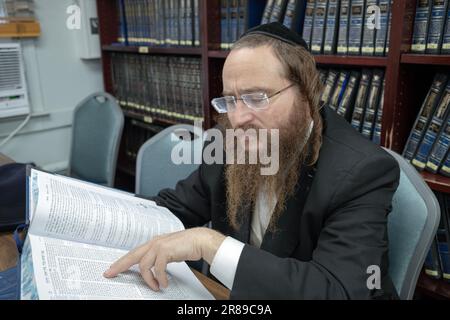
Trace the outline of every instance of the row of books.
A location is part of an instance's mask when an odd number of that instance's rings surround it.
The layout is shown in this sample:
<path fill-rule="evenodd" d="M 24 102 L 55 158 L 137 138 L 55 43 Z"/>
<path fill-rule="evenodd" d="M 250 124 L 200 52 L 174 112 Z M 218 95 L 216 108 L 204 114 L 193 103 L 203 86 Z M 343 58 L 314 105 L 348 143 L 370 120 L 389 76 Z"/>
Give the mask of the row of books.
<path fill-rule="evenodd" d="M 221 43 L 220 45 L 221 49 L 229 49 L 236 40 L 246 31 L 250 28 L 257 25 L 261 22 L 261 18 L 264 7 L 264 1 L 258 0 L 220 0 L 221 12 L 220 10 L 221 26 Z"/>
<path fill-rule="evenodd" d="M 381 56 L 387 55 L 389 47 L 389 33 L 391 22 L 391 14 L 392 0 L 268 0 L 261 13 L 261 6 L 250 0 L 221 0 L 221 49 L 229 49 L 232 43 L 238 39 L 241 34 L 254 25 L 259 17 L 261 24 L 277 21 L 302 35 L 313 54 L 329 54 Z"/>
<path fill-rule="evenodd" d="M 417 3 L 415 16 L 413 36 L 411 50 L 413 53 L 424 54 L 450 54 L 450 8 L 448 0 L 418 0 Z"/>
<path fill-rule="evenodd" d="M 392 0 L 308 0 L 304 21 L 303 34 L 303 38 L 310 44 L 311 52 L 315 54 L 332 54 L 380 56 L 387 55 L 389 48 L 389 37 L 391 22 L 391 16 Z"/>
<path fill-rule="evenodd" d="M 426 170 L 433 173 L 439 173 L 446 176 L 450 176 L 450 109 L 450 74 L 442 73 L 435 74 L 435 76 L 419 112 L 408 139 L 403 152 L 403 156 L 410 161 L 419 170 Z"/>
<path fill-rule="evenodd" d="M 33 18 L 35 15 L 35 7 L 34 0 L 0 0 L 0 18 L 8 17 L 23 18 Z"/>
<path fill-rule="evenodd" d="M 138 152 L 141 146 L 149 139 L 165 128 L 155 124 L 151 124 L 133 119 L 128 119 L 125 123 L 124 130 L 124 143 L 125 153 L 128 159 L 134 163 L 137 157 Z"/>
<path fill-rule="evenodd" d="M 119 32 L 118 43 L 126 45 L 165 46 L 200 46 L 199 0 L 117 0 L 119 16 Z"/>
<path fill-rule="evenodd" d="M 200 67 L 201 63 L 199 58 L 167 56 L 157 55 L 153 56 L 132 54 L 114 53 L 112 57 L 112 72 L 113 88 L 115 96 L 125 111 L 137 115 L 171 121 L 191 123 L 196 120 L 203 120 Z"/>
<path fill-rule="evenodd" d="M 382 118 L 384 99 L 384 88 L 385 84 L 384 77 L 384 70 L 380 69 L 365 69 L 359 70 L 320 70 L 322 79 L 324 83 L 324 87 L 321 98 L 321 104 L 327 105 L 348 121 L 359 132 L 364 136 L 375 143 L 380 145 L 381 139 L 381 132 Z"/>
<path fill-rule="evenodd" d="M 436 196 L 439 202 L 441 211 L 441 218 L 437 233 L 424 263 L 424 270 L 427 275 L 433 278 L 440 278 L 450 282 L 450 256 L 449 252 L 450 244 L 450 195 L 436 192 Z"/>

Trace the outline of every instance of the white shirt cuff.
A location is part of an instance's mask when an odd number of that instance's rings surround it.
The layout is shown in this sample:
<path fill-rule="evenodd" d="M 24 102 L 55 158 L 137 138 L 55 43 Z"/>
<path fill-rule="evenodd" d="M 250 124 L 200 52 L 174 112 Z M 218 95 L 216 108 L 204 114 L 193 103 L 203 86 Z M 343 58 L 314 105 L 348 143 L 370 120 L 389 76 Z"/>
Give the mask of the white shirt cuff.
<path fill-rule="evenodd" d="M 210 272 L 229 289 L 231 290 L 232 288 L 239 259 L 245 244 L 235 239 L 227 236 L 220 246 L 214 257 L 210 267 Z"/>

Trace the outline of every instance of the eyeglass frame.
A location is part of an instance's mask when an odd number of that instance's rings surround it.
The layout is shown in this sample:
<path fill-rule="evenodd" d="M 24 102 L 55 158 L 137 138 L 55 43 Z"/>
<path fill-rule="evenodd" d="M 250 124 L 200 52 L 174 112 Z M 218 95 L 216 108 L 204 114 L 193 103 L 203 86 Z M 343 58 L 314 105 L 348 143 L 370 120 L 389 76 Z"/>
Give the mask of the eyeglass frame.
<path fill-rule="evenodd" d="M 243 101 L 246 106 L 251 109 L 256 111 L 263 110 L 267 109 L 270 104 L 270 99 L 280 94 L 290 88 L 296 85 L 296 83 L 291 83 L 290 85 L 280 90 L 265 98 L 261 99 L 262 100 L 267 100 L 268 102 L 266 106 L 262 108 L 255 108 L 251 106 L 247 103 L 243 97 L 247 95 L 249 95 L 257 93 L 263 93 L 267 95 L 267 93 L 265 92 L 256 92 L 240 95 L 240 98 L 236 98 L 235 96 L 226 96 L 215 98 L 211 100 L 211 104 L 217 112 L 222 114 L 230 112 L 228 111 L 230 110 L 223 111 L 216 107 L 215 102 L 219 99 L 223 99 L 228 97 L 232 97 L 236 106 L 238 100 L 239 101 Z"/>

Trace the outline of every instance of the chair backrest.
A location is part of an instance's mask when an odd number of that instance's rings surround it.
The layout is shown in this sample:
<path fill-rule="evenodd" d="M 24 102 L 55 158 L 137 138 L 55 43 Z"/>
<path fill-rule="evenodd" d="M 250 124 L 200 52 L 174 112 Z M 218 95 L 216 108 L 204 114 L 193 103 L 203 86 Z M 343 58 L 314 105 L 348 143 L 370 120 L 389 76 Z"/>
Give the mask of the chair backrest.
<path fill-rule="evenodd" d="M 163 130 L 151 138 L 139 149 L 136 166 L 136 178 L 135 193 L 144 196 L 155 196 L 161 189 L 168 188 L 174 188 L 177 182 L 185 178 L 198 168 L 203 146 L 202 132 L 197 132 L 192 125 L 183 124 L 169 127 Z M 172 158 L 172 152 L 176 158 L 183 155 L 190 159 L 189 164 L 175 164 Z M 182 150 L 189 153 L 190 154 L 183 154 Z"/>
<path fill-rule="evenodd" d="M 412 299 L 420 272 L 429 249 L 437 230 L 440 219 L 440 209 L 439 204 L 434 194 L 417 171 L 408 161 L 398 154 L 390 150 L 384 149 L 398 161 L 401 170 L 399 186 L 393 197 L 392 206 L 392 211 L 388 217 L 389 257 L 389 273 L 400 298 L 407 300 Z"/>
<path fill-rule="evenodd" d="M 124 122 L 124 116 L 114 97 L 106 93 L 100 92 L 91 95 L 86 98 L 77 105 L 74 111 L 71 149 L 70 154 L 68 175 L 87 181 L 111 187 L 114 185 L 114 180 L 118 153 Z"/>

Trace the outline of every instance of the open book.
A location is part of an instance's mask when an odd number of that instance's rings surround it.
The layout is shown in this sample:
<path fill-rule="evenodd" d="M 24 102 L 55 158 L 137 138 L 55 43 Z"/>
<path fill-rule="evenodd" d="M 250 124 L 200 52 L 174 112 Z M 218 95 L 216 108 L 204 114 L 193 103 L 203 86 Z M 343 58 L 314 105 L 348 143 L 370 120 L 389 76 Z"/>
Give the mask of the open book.
<path fill-rule="evenodd" d="M 102 274 L 116 260 L 135 247 L 144 243 L 158 235 L 183 230 L 183 224 L 168 209 L 158 206 L 155 202 L 135 197 L 130 194 L 65 177 L 42 172 L 32 169 L 28 181 L 28 212 L 31 223 L 21 262 L 22 266 L 21 293 L 22 298 L 56 299 L 213 299 L 212 295 L 207 291 L 185 263 L 172 263 L 167 266 L 169 286 L 156 292 L 149 288 L 139 273 L 137 265 L 113 279 L 105 279 Z M 35 292 L 30 297 L 30 287 L 34 287 Z"/>

